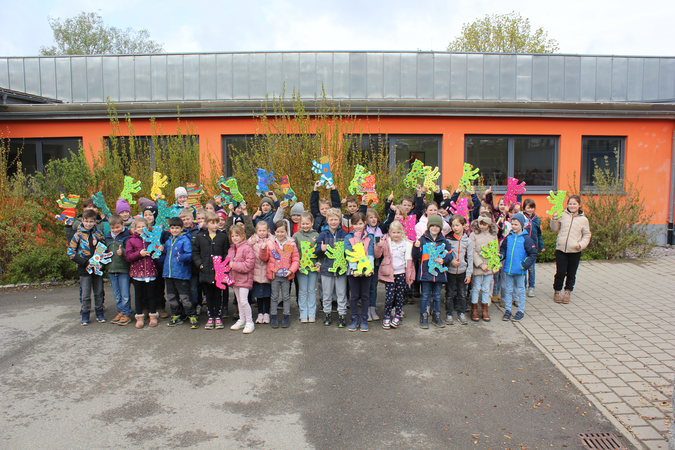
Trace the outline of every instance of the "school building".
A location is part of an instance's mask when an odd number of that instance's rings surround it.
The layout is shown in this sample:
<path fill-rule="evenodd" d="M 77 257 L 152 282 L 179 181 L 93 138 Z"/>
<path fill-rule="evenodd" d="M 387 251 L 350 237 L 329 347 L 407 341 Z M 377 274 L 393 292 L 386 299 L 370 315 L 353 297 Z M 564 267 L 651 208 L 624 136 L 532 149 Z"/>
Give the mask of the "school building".
<path fill-rule="evenodd" d="M 315 98 L 324 89 L 327 97 L 358 116 L 380 118 L 368 121 L 386 133 L 393 164 L 420 158 L 425 164 L 440 167 L 442 184 L 457 185 L 465 161 L 475 165 L 496 193 L 503 193 L 509 175 L 527 182 L 527 197 L 534 197 L 541 217 L 549 207 L 546 196 L 550 190 L 567 190 L 576 173 L 577 188 L 591 185 L 594 159 L 620 168 L 623 178 L 640 181 L 660 243 L 673 243 L 673 209 L 675 202 L 675 57 L 453 53 L 439 52 L 255 52 L 241 53 L 171 54 L 124 56 L 0 57 L 0 131 L 11 138 L 12 148 L 23 143 L 22 164 L 28 172 L 40 171 L 51 158 L 64 158 L 82 142 L 85 147 L 100 148 L 100 139 L 111 134 L 105 99 L 113 100 L 120 116 L 131 114 L 137 136 L 152 135 L 148 118 L 154 117 L 165 131 L 174 129 L 177 115 L 193 124 L 202 154 L 211 151 L 229 173 L 227 152 L 231 145 L 241 149 L 255 132 L 254 111 L 260 111 L 265 97 L 280 96 L 284 88 L 288 100 L 293 89 L 301 94 L 310 112 Z"/>

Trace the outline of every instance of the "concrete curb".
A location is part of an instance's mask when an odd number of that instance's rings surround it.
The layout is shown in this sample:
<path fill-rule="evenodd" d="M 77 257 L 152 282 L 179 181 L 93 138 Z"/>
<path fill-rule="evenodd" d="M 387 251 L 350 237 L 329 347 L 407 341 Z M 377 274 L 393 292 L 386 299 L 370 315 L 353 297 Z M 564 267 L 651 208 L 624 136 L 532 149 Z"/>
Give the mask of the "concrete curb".
<path fill-rule="evenodd" d="M 62 281 L 58 281 L 35 283 L 22 283 L 16 284 L 0 285 L 0 289 L 23 288 L 35 287 L 54 286 L 63 286 L 75 284 L 79 281 L 77 280 L 66 280 Z"/>

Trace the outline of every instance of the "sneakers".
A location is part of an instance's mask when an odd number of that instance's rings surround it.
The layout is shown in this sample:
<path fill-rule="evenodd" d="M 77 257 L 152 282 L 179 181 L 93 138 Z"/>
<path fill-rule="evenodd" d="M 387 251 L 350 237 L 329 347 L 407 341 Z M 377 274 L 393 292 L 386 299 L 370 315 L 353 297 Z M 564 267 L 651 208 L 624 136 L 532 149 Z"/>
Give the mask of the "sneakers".
<path fill-rule="evenodd" d="M 369 332 L 368 317 L 367 315 L 363 315 L 361 316 L 360 331 L 365 332 Z"/>
<path fill-rule="evenodd" d="M 524 317 L 524 313 L 517 311 L 515 315 L 513 316 L 511 320 L 515 322 L 517 322 L 521 321 Z"/>
<path fill-rule="evenodd" d="M 221 318 L 219 317 L 218 316 L 215 320 L 215 328 L 218 329 L 223 329 L 224 327 L 224 325 Z"/>
<path fill-rule="evenodd" d="M 119 320 L 122 315 L 122 313 L 119 313 L 118 311 L 118 313 L 115 317 L 111 322 L 111 324 L 118 324 L 119 322 Z"/>
<path fill-rule="evenodd" d="M 508 321 L 510 320 L 512 316 L 511 311 L 509 311 L 507 310 L 504 314 L 502 318 L 503 321 Z"/>
<path fill-rule="evenodd" d="M 316 322 L 316 318 L 314 317 L 309 317 L 308 319 L 308 323 L 314 323 Z"/>
<path fill-rule="evenodd" d="M 527 297 L 534 297 L 535 295 L 535 288 L 533 287 L 529 287 L 527 291 Z"/>
<path fill-rule="evenodd" d="M 81 318 L 81 324 L 82 326 L 86 326 L 89 325 L 90 317 L 90 313 L 82 313 Z"/>
<path fill-rule="evenodd" d="M 131 321 L 131 317 L 123 314 L 121 314 L 121 316 L 118 320 L 117 325 L 122 326 L 128 325 Z"/>
<path fill-rule="evenodd" d="M 401 322 L 400 318 L 399 317 L 395 317 L 391 322 L 390 326 L 395 329 L 399 327 Z"/>
<path fill-rule="evenodd" d="M 278 328 L 279 326 L 278 320 L 278 316 L 276 315 L 271 315 L 270 318 L 270 324 L 272 328 Z"/>
<path fill-rule="evenodd" d="M 103 309 L 101 309 L 95 311 L 96 318 L 99 323 L 105 323 L 106 321 L 103 311 Z"/>
<path fill-rule="evenodd" d="M 194 316 L 189 316 L 190 326 L 191 329 L 197 329 L 198 327 L 198 319 L 197 315 L 192 315 Z"/>
<path fill-rule="evenodd" d="M 309 323 L 309 319 L 307 318 L 301 318 L 300 321 L 302 323 Z"/>
<path fill-rule="evenodd" d="M 243 334 L 249 334 L 253 332 L 255 328 L 255 326 L 253 322 L 246 322 L 245 326 L 243 330 Z"/>
<path fill-rule="evenodd" d="M 245 321 L 241 319 L 239 319 L 229 328 L 232 330 L 238 330 L 244 328 L 245 324 Z"/>
<path fill-rule="evenodd" d="M 263 323 L 265 324 L 269 324 L 271 319 L 270 320 L 270 315 L 266 313 L 266 314 L 263 315 Z"/>
<path fill-rule="evenodd" d="M 167 322 L 167 326 L 172 327 L 176 326 L 183 323 L 182 319 L 181 319 L 180 315 L 172 315 L 172 316 L 168 323 Z"/>
<path fill-rule="evenodd" d="M 290 315 L 283 315 L 282 319 L 282 323 L 281 327 L 284 328 L 288 328 L 290 325 Z"/>
<path fill-rule="evenodd" d="M 385 329 L 390 329 L 391 327 L 391 321 L 389 317 L 390 316 L 384 316 L 383 321 L 382 327 Z"/>
<path fill-rule="evenodd" d="M 454 323 L 454 318 L 452 313 L 448 313 L 450 314 L 446 314 L 445 323 L 448 325 L 453 325 Z"/>
<path fill-rule="evenodd" d="M 350 324 L 348 328 L 349 331 L 356 331 L 358 327 L 359 323 L 359 316 L 357 315 L 352 315 Z"/>
<path fill-rule="evenodd" d="M 264 315 L 259 313 L 255 321 L 256 324 L 262 324 L 264 319 Z"/>
<path fill-rule="evenodd" d="M 443 328 L 445 327 L 445 323 L 441 320 L 440 312 L 434 312 L 432 315 L 432 322 L 435 326 L 439 328 Z"/>
<path fill-rule="evenodd" d="M 325 314 L 325 318 L 323 322 L 323 325 L 326 326 L 330 326 L 332 322 L 332 319 L 331 314 Z"/>
<path fill-rule="evenodd" d="M 209 318 L 206 323 L 204 328 L 209 330 L 213 330 L 215 327 L 215 322 L 213 318 Z"/>
<path fill-rule="evenodd" d="M 338 328 L 344 328 L 347 326 L 346 323 L 346 315 L 341 315 L 339 316 L 338 317 Z"/>
<path fill-rule="evenodd" d="M 420 327 L 423 329 L 427 329 L 429 328 L 428 317 L 428 313 L 424 313 L 420 314 Z"/>
<path fill-rule="evenodd" d="M 462 325 L 468 325 L 468 321 L 464 312 L 460 312 L 458 315 L 458 322 Z"/>
<path fill-rule="evenodd" d="M 493 295 L 491 298 L 491 302 L 494 303 L 499 303 L 500 299 L 500 296 L 498 295 Z"/>
<path fill-rule="evenodd" d="M 565 290 L 562 299 L 562 303 L 565 304 L 569 304 L 571 299 L 571 291 L 569 290 Z"/>

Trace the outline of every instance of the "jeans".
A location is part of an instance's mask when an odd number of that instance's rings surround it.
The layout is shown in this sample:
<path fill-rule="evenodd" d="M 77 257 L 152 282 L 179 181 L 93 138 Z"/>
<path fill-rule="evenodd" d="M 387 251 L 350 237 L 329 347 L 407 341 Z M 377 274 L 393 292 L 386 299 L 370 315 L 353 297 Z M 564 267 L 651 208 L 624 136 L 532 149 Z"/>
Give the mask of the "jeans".
<path fill-rule="evenodd" d="M 513 291 L 517 292 L 518 299 L 518 311 L 524 314 L 525 300 L 526 302 L 525 287 L 525 275 L 512 275 L 504 274 L 505 276 L 506 284 L 503 299 L 505 303 L 505 309 L 510 312 L 511 310 L 513 298 Z"/>
<path fill-rule="evenodd" d="M 80 277 L 81 295 L 80 299 L 81 307 L 80 314 L 86 314 L 90 313 L 91 307 L 91 292 L 93 288 L 95 304 L 95 309 L 98 311 L 102 310 L 103 306 L 103 280 L 102 276 L 94 275 Z"/>
<path fill-rule="evenodd" d="M 536 262 L 533 262 L 531 266 L 528 268 L 527 273 L 527 287 L 530 288 L 534 288 L 535 286 L 535 266 Z"/>
<path fill-rule="evenodd" d="M 300 272 L 296 273 L 299 288 L 298 290 L 300 319 L 316 319 L 316 297 L 318 272 L 313 272 L 309 271 L 306 275 Z"/>
<path fill-rule="evenodd" d="M 332 310 L 332 302 L 333 290 L 337 294 L 338 314 L 342 316 L 346 315 L 347 309 L 346 291 L 347 289 L 347 275 L 337 276 L 331 276 L 321 275 L 321 280 L 323 288 L 323 310 L 325 314 L 331 314 Z"/>
<path fill-rule="evenodd" d="M 466 273 L 454 274 L 456 273 L 447 273 L 446 275 L 448 280 L 447 284 L 449 293 L 446 299 L 446 314 L 453 314 L 455 304 L 456 305 L 459 313 L 464 313 L 466 309 L 466 296 L 467 288 L 464 282 L 466 278 Z M 454 302 L 455 294 L 457 294 L 457 303 Z"/>
<path fill-rule="evenodd" d="M 118 312 L 127 316 L 130 316 L 132 312 L 130 298 L 130 277 L 128 273 L 110 273 L 109 276 Z"/>
<path fill-rule="evenodd" d="M 283 303 L 283 315 L 290 315 L 290 282 L 287 277 L 281 277 L 275 274 L 275 278 L 271 281 L 271 305 L 270 309 L 272 315 L 277 315 L 277 309 L 280 296 Z"/>
<path fill-rule="evenodd" d="M 347 276 L 351 294 L 350 301 L 351 316 L 358 315 L 358 303 L 361 302 L 361 315 L 368 316 L 368 309 L 370 305 L 370 296 L 371 280 L 372 276 L 368 277 L 362 276 L 356 277 L 349 275 L 351 276 Z"/>
<path fill-rule="evenodd" d="M 378 282 L 377 282 L 379 274 L 379 265 L 375 265 L 374 270 L 370 277 L 372 278 L 371 286 L 370 291 L 370 300 L 369 307 L 376 307 L 377 295 Z"/>
<path fill-rule="evenodd" d="M 427 310 L 430 305 L 430 301 L 433 301 L 432 313 L 440 313 L 440 301 L 443 282 L 421 281 L 421 288 L 420 311 L 421 314 L 427 313 Z"/>
<path fill-rule="evenodd" d="M 493 296 L 499 296 L 501 291 L 503 279 L 504 279 L 504 273 L 502 269 L 499 270 L 499 271 L 494 274 L 494 281 Z"/>
<path fill-rule="evenodd" d="M 195 315 L 195 307 L 190 298 L 190 280 L 186 280 L 171 278 L 165 278 L 167 296 L 172 315 L 179 315 L 180 307 L 182 305 L 184 311 L 187 316 L 191 316 Z"/>
<path fill-rule="evenodd" d="M 576 279 L 576 275 L 581 257 L 581 253 L 567 253 L 557 250 L 556 251 L 556 272 L 554 280 L 554 291 L 561 291 L 563 288 L 563 282 L 565 290 L 573 291 Z"/>
<path fill-rule="evenodd" d="M 481 295 L 481 303 L 486 304 L 490 304 L 490 299 L 489 290 L 492 278 L 492 275 L 474 275 L 473 279 L 472 300 L 471 298 L 472 304 L 477 304 L 479 297 L 479 292 Z"/>

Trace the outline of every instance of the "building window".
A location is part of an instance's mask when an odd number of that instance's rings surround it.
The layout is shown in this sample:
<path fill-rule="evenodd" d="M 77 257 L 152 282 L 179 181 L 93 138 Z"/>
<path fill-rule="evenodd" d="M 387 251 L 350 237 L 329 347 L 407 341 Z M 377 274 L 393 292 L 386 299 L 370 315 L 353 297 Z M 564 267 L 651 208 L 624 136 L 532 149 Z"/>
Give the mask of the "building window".
<path fill-rule="evenodd" d="M 392 167 L 396 165 L 405 165 L 406 170 L 410 170 L 411 165 L 415 160 L 419 160 L 427 166 L 437 167 L 441 168 L 441 148 L 442 140 L 440 136 L 393 136 L 389 135 L 390 155 Z"/>
<path fill-rule="evenodd" d="M 552 189 L 556 189 L 557 181 L 557 154 L 558 138 L 549 136 L 465 136 L 465 161 L 480 169 L 480 174 L 484 179 L 485 186 L 492 186 L 495 192 L 504 192 L 505 188 L 499 188 L 507 185 L 508 177 L 513 177 L 526 182 L 528 192 L 547 192 Z"/>
<path fill-rule="evenodd" d="M 131 149 L 133 144 L 135 158 L 142 161 L 149 160 L 153 171 L 156 167 L 155 162 L 155 146 L 157 145 L 165 149 L 169 148 L 170 145 L 175 145 L 176 140 L 170 141 L 169 138 L 178 136 L 164 136 L 162 135 L 153 140 L 153 136 L 133 136 L 133 143 L 131 137 L 123 136 L 116 137 L 117 142 L 117 146 L 116 150 L 121 159 L 123 167 L 127 167 L 131 165 L 132 159 L 132 153 Z M 195 145 L 199 146 L 199 141 L 198 136 L 183 136 L 183 142 L 180 149 L 175 150 L 188 151 L 188 146 Z M 111 141 L 110 137 L 104 137 L 105 144 L 108 149 L 111 149 Z M 127 174 L 125 169 L 123 169 L 124 174 Z"/>
<path fill-rule="evenodd" d="M 617 175 L 621 178 L 623 175 L 621 170 L 624 162 L 625 137 L 609 137 L 598 136 L 594 137 L 582 137 L 582 147 L 581 188 L 593 186 L 594 167 L 597 164 L 600 169 L 607 169 L 612 176 L 616 177 Z"/>
<path fill-rule="evenodd" d="M 79 150 L 81 138 L 60 138 L 56 139 L 10 139 L 8 160 L 9 164 L 7 171 L 8 177 L 17 173 L 17 163 L 21 161 L 21 166 L 24 172 L 29 175 L 33 175 L 38 172 L 43 172 L 46 164 L 53 160 L 60 159 L 70 159 L 70 151 L 77 153 Z"/>
<path fill-rule="evenodd" d="M 249 152 L 253 146 L 254 138 L 253 136 L 240 135 L 242 136 L 222 136 L 222 150 L 223 174 L 227 177 L 233 176 L 233 161 L 237 154 L 241 154 Z"/>

